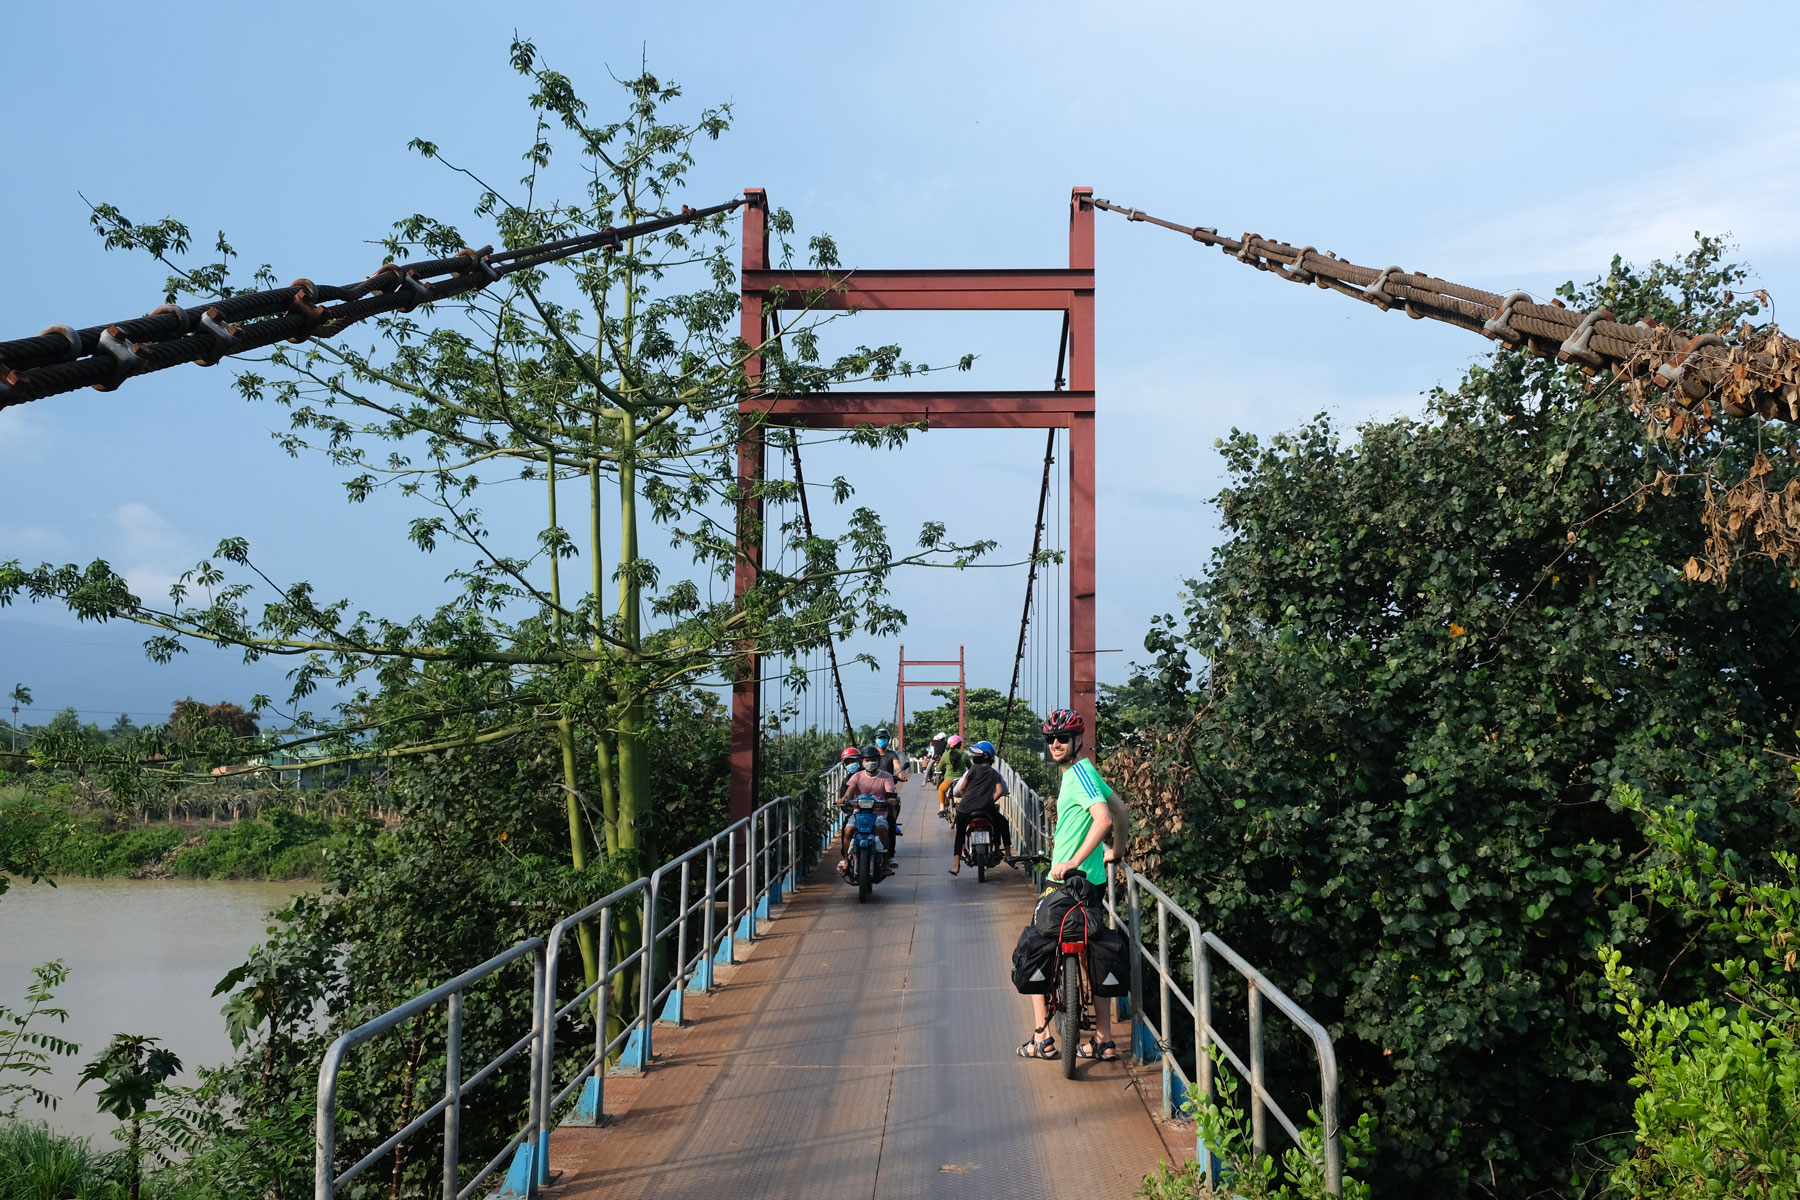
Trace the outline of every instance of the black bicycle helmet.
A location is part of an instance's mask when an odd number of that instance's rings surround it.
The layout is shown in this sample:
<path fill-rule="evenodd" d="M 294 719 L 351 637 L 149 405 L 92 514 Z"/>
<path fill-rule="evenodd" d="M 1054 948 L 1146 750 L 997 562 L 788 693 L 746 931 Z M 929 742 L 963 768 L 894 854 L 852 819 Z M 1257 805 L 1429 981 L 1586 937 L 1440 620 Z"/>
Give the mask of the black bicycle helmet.
<path fill-rule="evenodd" d="M 1077 711 L 1069 709 L 1057 709 L 1051 713 L 1044 723 L 1043 731 L 1046 735 L 1054 733 L 1067 733 L 1080 734 L 1084 732 L 1085 726 L 1082 715 Z"/>

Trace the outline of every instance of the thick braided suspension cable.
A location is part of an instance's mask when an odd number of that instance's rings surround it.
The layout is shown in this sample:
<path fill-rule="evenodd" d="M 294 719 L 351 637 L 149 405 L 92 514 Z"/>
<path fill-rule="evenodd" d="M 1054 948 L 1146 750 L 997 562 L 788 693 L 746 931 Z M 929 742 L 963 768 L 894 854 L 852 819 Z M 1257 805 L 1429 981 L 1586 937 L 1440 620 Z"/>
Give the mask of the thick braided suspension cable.
<path fill-rule="evenodd" d="M 741 198 L 724 203 L 587 234 L 496 253 L 491 246 L 478 250 L 464 249 L 455 256 L 408 265 L 389 263 L 359 282 L 340 286 L 318 285 L 301 278 L 288 287 L 240 295 L 189 308 L 166 303 L 145 317 L 77 330 L 65 325 L 51 326 L 38 336 L 0 342 L 0 409 L 87 387 L 110 392 L 126 379 L 190 362 L 212 365 L 224 356 L 240 354 L 285 340 L 296 343 L 337 334 L 351 324 L 382 313 L 398 311 L 480 290 L 505 276 L 598 249 L 621 247 L 630 239 L 730 212 L 745 202 Z"/>
<path fill-rule="evenodd" d="M 1392 267 L 1380 270 L 1349 263 L 1329 254 L 1247 233 L 1236 239 L 1219 235 L 1215 228 L 1184 226 L 1097 198 L 1093 206 L 1178 232 L 1204 245 L 1216 246 L 1239 261 L 1294 282 L 1317 285 L 1387 310 L 1399 308 L 1415 319 L 1429 318 L 1465 328 L 1506 344 L 1594 371 L 1608 370 L 1632 399 L 1644 400 L 1646 387 L 1661 389 L 1671 403 L 1709 419 L 1713 403 L 1729 417 L 1755 416 L 1800 423 L 1800 342 L 1772 328 L 1752 331 L 1734 346 L 1714 332 L 1695 334 L 1645 321 L 1622 325 L 1605 308 L 1584 312 L 1532 301 L 1523 291 L 1500 295 Z"/>

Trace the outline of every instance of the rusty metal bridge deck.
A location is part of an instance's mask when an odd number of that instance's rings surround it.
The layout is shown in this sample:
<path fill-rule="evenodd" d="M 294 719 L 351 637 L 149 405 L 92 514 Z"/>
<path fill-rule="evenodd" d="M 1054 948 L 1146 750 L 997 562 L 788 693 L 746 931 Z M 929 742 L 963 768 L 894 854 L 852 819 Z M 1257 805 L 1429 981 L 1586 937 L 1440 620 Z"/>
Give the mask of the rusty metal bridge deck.
<path fill-rule="evenodd" d="M 1025 874 L 1001 867 L 980 884 L 970 868 L 950 877 L 950 827 L 935 816 L 935 798 L 915 779 L 905 785 L 905 823 L 896 875 L 879 884 L 867 906 L 826 867 L 788 901 L 744 963 L 723 972 L 715 993 L 690 1002 L 686 1027 L 657 1036 L 657 1058 L 644 1078 L 607 1083 L 613 1120 L 602 1128 L 563 1127 L 553 1134 L 551 1160 L 561 1173 L 546 1194 L 561 1198 L 731 1196 L 782 1197 L 1129 1197 L 1158 1160 L 1193 1157 L 1193 1133 L 1165 1126 L 1158 1114 L 1160 1075 L 1128 1063 L 1083 1063 L 1075 1080 L 1064 1080 L 1056 1062 L 1023 1060 L 1013 1051 L 1030 1029 L 1030 1003 L 1010 987 L 1007 962 L 1018 930 L 1027 922 L 1034 894 Z"/>

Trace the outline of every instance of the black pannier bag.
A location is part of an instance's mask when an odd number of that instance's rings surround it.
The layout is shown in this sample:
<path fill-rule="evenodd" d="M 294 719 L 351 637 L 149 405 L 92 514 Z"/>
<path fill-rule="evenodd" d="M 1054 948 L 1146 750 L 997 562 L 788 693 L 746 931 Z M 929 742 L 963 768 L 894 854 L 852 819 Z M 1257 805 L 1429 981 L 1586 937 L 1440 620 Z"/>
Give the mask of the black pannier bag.
<path fill-rule="evenodd" d="M 1059 946 L 1054 936 L 1040 933 L 1028 925 L 1023 931 L 1013 953 L 1012 982 L 1018 992 L 1025 995 L 1046 994 L 1054 990 L 1059 964 Z"/>
<path fill-rule="evenodd" d="M 1090 930 L 1088 940 L 1090 981 L 1093 993 L 1104 998 L 1130 995 L 1130 953 L 1128 939 L 1119 931 L 1107 928 L 1097 927 Z"/>
<path fill-rule="evenodd" d="M 1040 934 L 1057 935 L 1066 929 L 1072 940 L 1081 940 L 1083 913 L 1069 914 L 1078 907 L 1085 911 L 1087 933 L 1102 925 L 1103 896 L 1099 888 L 1084 876 L 1076 873 L 1066 877 L 1063 886 L 1052 887 L 1039 900 L 1034 910 L 1033 926 Z"/>

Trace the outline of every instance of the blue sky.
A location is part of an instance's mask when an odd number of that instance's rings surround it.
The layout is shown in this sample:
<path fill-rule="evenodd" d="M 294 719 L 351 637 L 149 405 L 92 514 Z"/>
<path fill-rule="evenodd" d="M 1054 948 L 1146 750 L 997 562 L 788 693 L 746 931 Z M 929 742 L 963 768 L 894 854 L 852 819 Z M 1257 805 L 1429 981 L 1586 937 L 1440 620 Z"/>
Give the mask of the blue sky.
<path fill-rule="evenodd" d="M 246 263 L 337 282 L 368 273 L 391 221 L 416 211 L 466 218 L 469 188 L 403 148 L 420 135 L 457 160 L 512 178 L 531 121 L 505 51 L 515 28 L 604 106 L 614 73 L 647 62 L 699 104 L 732 101 L 736 125 L 693 172 L 691 204 L 713 203 L 751 184 L 839 242 L 846 264 L 865 267 L 1062 265 L 1070 185 L 1185 222 L 1253 230 L 1375 265 L 1397 264 L 1496 289 L 1536 292 L 1600 272 L 1615 251 L 1639 259 L 1683 253 L 1694 230 L 1731 234 L 1779 304 L 1796 269 L 1800 9 L 1780 5 L 1661 5 L 1541 5 L 1506 4 L 1151 4 L 665 5 L 651 11 L 556 3 L 383 5 L 308 11 L 253 5 L 216 22 L 143 20 L 139 8 L 10 6 L 0 18 L 0 43 L 19 48 L 0 83 L 0 129 L 15 182 L 0 200 L 7 245 L 0 337 L 121 318 L 158 304 L 159 268 L 100 248 L 80 197 L 229 234 Z M 1272 434 L 1324 409 L 1344 424 L 1420 410 L 1420 392 L 1455 379 L 1487 346 L 1470 335 L 1280 283 L 1165 233 L 1100 214 L 1098 239 L 1100 636 L 1103 680 L 1120 678 L 1152 614 L 1167 610 L 1220 536 L 1209 500 L 1223 482 L 1213 441 L 1234 426 Z M 155 593 L 227 534 L 248 537 L 275 571 L 396 616 L 433 604 L 447 568 L 404 545 L 400 504 L 347 505 L 328 466 L 287 458 L 269 439 L 282 415 L 240 401 L 224 367 L 187 369 L 0 412 L 0 560 L 110 561 Z M 40 606 L 0 614 L 0 685 L 31 684 L 39 718 L 58 707 L 159 714 L 176 695 L 239 699 L 280 688 L 279 672 L 202 650 L 171 669 L 144 663 L 133 631 L 84 626 Z M 1041 434 L 943 431 L 896 455 L 809 456 L 809 478 L 845 473 L 905 531 L 930 518 L 1003 542 L 1009 560 L 1029 548 Z M 912 574 L 896 581 L 909 656 L 950 657 L 967 644 L 973 683 L 1007 686 L 1023 570 Z M 859 341 L 898 341 L 929 362 L 979 353 L 969 386 L 1048 385 L 1057 348 L 1055 317 L 863 317 L 845 331 Z M 891 714 L 893 642 L 860 645 L 889 666 L 846 679 L 858 720 Z"/>

